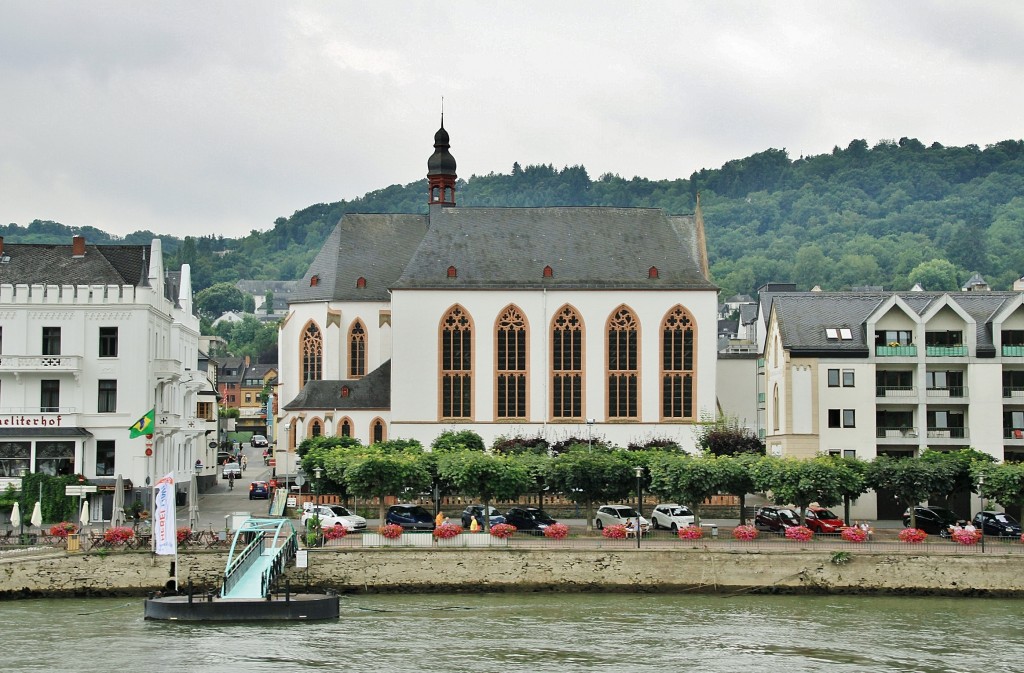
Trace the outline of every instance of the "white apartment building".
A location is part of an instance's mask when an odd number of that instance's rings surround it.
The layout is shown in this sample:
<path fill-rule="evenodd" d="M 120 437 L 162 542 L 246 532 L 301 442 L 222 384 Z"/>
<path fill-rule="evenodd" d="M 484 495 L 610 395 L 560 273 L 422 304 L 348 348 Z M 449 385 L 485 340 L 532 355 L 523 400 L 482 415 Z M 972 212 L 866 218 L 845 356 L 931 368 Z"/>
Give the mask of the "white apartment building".
<path fill-rule="evenodd" d="M 824 452 L 870 460 L 879 455 L 917 455 L 925 449 L 948 450 L 970 447 L 1002 460 L 1024 461 L 1024 293 L 983 291 L 954 293 L 912 292 L 774 292 L 762 296 L 762 306 L 770 306 L 763 355 L 766 445 L 769 455 L 810 457 Z M 852 515 L 856 518 L 898 518 L 902 511 L 891 497 L 872 493 L 859 498 Z"/>
<path fill-rule="evenodd" d="M 191 284 L 188 265 L 178 273 L 165 273 L 159 239 L 148 245 L 89 245 L 78 235 L 70 245 L 0 243 L 0 487 L 19 482 L 22 473 L 81 474 L 103 490 L 91 499 L 93 519 L 108 519 L 113 482 L 119 474 L 141 495 L 161 476 L 173 471 L 184 486 L 199 459 L 208 468 L 201 476 L 207 483 L 215 479 L 216 402 L 215 392 L 205 372 L 198 371 L 199 320 L 193 315 Z M 157 409 L 153 437 L 129 439 L 129 427 L 152 408 Z"/>

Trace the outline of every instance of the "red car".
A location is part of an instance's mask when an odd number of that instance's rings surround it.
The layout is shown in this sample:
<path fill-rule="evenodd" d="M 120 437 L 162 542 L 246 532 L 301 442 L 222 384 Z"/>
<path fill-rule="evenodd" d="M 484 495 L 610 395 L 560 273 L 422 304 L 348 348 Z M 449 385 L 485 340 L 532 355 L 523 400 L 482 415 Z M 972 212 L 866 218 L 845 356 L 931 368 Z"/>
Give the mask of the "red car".
<path fill-rule="evenodd" d="M 817 534 L 838 534 L 845 524 L 838 516 L 828 509 L 819 507 L 808 507 L 805 518 L 807 527 Z"/>

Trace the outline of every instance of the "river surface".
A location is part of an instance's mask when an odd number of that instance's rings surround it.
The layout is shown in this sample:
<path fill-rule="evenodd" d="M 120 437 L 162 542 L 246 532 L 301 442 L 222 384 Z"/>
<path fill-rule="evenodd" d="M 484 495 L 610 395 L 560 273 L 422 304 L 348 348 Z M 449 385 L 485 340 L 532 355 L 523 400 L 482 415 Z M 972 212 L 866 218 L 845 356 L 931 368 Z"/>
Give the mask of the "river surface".
<path fill-rule="evenodd" d="M 374 673 L 420 672 L 561 673 L 598 671 L 715 672 L 1015 673 L 1024 669 L 1024 601 L 958 598 L 652 595 L 634 594 L 466 595 L 342 596 L 342 618 L 335 622 L 263 624 L 190 624 L 143 621 L 142 599 L 59 599 L 0 602 L 4 671 L 141 672 L 184 671 L 223 672 L 366 671 Z"/>

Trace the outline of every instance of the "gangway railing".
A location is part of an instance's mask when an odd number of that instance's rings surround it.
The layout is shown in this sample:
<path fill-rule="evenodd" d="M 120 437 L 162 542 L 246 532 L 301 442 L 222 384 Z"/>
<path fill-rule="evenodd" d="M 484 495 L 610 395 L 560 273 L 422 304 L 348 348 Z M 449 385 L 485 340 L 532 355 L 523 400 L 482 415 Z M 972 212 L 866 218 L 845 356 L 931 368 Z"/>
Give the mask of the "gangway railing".
<path fill-rule="evenodd" d="M 222 595 L 228 595 L 240 581 L 247 570 L 253 566 L 262 555 L 265 548 L 265 532 L 259 531 L 238 556 L 232 559 L 229 555 L 229 561 L 224 573 Z"/>
<path fill-rule="evenodd" d="M 233 537 L 225 569 L 221 596 L 228 598 L 265 598 L 290 561 L 294 560 L 298 546 L 296 531 L 289 519 L 260 519 L 248 518 L 240 525 Z"/>

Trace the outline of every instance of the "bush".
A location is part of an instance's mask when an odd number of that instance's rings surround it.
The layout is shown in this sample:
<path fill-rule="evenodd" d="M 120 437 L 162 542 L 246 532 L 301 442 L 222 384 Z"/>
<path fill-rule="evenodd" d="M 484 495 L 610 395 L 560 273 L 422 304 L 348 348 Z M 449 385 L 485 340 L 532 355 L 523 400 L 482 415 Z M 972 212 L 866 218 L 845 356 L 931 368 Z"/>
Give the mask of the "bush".
<path fill-rule="evenodd" d="M 625 539 L 627 536 L 626 526 L 622 525 L 613 525 L 602 528 L 602 536 L 611 539 Z"/>
<path fill-rule="evenodd" d="M 557 523 L 548 526 L 544 531 L 544 536 L 550 539 L 561 540 L 567 537 L 570 528 L 564 524 Z M 1024 542 L 1024 535 L 1022 535 L 1022 542 Z"/>
<path fill-rule="evenodd" d="M 921 543 L 929 536 L 922 530 L 914 528 L 905 528 L 899 532 L 898 536 L 901 541 L 906 543 L 915 544 Z"/>
<path fill-rule="evenodd" d="M 512 537 L 517 530 L 517 528 L 513 525 L 505 523 L 502 523 L 491 526 L 490 531 L 490 535 L 497 538 L 506 539 Z"/>
<path fill-rule="evenodd" d="M 742 541 L 750 541 L 755 539 L 759 536 L 759 532 L 754 525 L 741 525 L 734 528 L 732 534 L 734 539 Z"/>
<path fill-rule="evenodd" d="M 809 528 L 805 526 L 794 526 L 786 529 L 785 534 L 786 538 L 802 542 L 810 541 L 813 537 L 813 531 Z"/>

